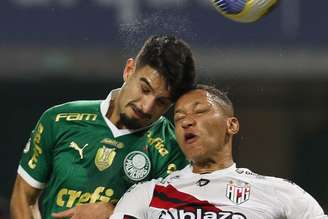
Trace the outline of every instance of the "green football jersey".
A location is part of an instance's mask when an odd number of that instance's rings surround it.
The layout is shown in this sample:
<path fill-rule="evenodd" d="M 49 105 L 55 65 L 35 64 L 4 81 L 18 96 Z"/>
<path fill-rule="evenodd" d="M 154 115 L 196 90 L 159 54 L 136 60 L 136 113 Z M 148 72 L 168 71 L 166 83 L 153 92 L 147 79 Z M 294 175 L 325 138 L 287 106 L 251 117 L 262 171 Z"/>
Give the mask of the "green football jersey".
<path fill-rule="evenodd" d="M 51 213 L 61 211 L 83 203 L 94 203 L 99 201 L 116 203 L 123 194 L 134 183 L 160 177 L 164 177 L 174 170 L 183 168 L 187 162 L 176 142 L 174 128 L 170 122 L 162 117 L 148 128 L 133 131 L 117 129 L 106 117 L 106 113 L 102 112 L 101 108 L 108 108 L 108 104 L 101 101 L 76 101 L 53 107 L 46 111 L 41 117 L 32 133 L 29 141 L 24 150 L 17 173 L 33 187 L 43 189 L 41 208 L 42 218 L 51 218 Z"/>

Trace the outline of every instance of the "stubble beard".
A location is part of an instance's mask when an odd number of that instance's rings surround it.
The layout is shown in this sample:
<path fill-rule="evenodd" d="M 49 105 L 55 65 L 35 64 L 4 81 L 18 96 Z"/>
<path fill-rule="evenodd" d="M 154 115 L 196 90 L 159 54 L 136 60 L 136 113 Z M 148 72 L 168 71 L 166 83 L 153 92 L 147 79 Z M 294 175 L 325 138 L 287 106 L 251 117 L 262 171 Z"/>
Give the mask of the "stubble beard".
<path fill-rule="evenodd" d="M 133 118 L 129 118 L 125 113 L 120 113 L 120 119 L 119 123 L 120 123 L 126 127 L 128 129 L 138 129 L 143 127 L 139 122 L 138 120 Z"/>

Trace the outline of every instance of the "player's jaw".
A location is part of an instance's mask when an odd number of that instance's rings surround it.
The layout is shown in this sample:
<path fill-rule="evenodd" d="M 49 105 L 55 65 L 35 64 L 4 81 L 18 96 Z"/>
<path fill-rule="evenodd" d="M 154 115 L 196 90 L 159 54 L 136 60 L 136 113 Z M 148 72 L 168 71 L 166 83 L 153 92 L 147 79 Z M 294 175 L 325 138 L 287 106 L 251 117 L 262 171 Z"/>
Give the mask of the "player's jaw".
<path fill-rule="evenodd" d="M 139 107 L 136 104 L 132 103 L 128 103 L 125 108 L 126 108 L 125 112 L 120 113 L 120 121 L 126 128 L 131 129 L 136 129 L 145 127 L 149 125 L 153 122 L 154 119 L 152 115 L 148 113 L 146 113 Z"/>
<path fill-rule="evenodd" d="M 134 118 L 131 118 L 124 113 L 121 113 L 120 116 L 120 122 L 125 128 L 130 129 L 136 129 L 141 128 L 144 126 L 141 124 L 139 123 L 141 122 Z"/>
<path fill-rule="evenodd" d="M 139 107 L 133 103 L 131 103 L 127 105 L 129 106 L 127 107 L 130 107 L 133 115 L 136 118 L 142 120 L 150 120 L 152 116 L 150 115 L 152 114 L 146 113 Z"/>

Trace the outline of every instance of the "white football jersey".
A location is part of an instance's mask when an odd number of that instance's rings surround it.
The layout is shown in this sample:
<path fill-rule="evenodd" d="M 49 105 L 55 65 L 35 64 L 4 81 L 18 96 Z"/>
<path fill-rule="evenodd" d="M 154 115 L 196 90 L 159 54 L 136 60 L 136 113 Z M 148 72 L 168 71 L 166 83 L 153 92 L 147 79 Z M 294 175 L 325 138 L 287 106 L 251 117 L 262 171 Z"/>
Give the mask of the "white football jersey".
<path fill-rule="evenodd" d="M 235 164 L 230 167 L 225 169 L 203 174 L 196 174 L 192 172 L 192 167 L 188 166 L 181 170 L 173 173 L 163 180 L 154 180 L 133 186 L 121 199 L 117 205 L 110 219 L 210 219 L 328 219 L 319 205 L 314 198 L 295 184 L 284 179 L 259 175 L 254 173 L 247 169 L 243 168 L 236 168 Z"/>

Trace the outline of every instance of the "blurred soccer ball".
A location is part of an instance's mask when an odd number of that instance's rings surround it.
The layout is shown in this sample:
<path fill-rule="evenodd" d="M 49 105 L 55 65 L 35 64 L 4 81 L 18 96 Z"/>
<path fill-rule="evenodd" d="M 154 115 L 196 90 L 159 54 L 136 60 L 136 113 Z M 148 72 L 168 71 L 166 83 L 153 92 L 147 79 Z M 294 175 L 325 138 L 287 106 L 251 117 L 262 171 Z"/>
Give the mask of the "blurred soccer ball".
<path fill-rule="evenodd" d="M 239 22 L 248 23 L 257 21 L 273 9 L 273 7 L 277 4 L 279 0 L 211 0 L 212 3 L 215 8 L 224 16 L 232 20 Z"/>

